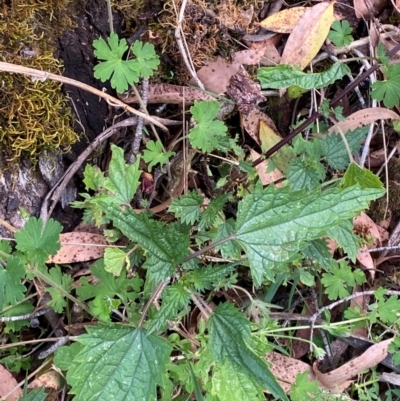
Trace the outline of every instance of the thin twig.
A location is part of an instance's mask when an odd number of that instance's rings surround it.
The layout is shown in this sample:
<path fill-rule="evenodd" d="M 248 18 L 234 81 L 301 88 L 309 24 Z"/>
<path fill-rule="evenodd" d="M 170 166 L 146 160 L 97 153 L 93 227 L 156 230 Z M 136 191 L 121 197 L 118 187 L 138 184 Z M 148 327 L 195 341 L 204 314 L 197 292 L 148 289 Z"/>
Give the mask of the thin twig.
<path fill-rule="evenodd" d="M 44 81 L 48 79 L 76 87 L 94 94 L 106 100 L 108 104 L 114 107 L 120 107 L 129 112 L 139 117 L 143 117 L 145 120 L 149 121 L 163 130 L 163 131 L 168 132 L 168 128 L 155 119 L 135 109 L 118 99 L 108 94 L 79 81 L 59 75 L 31 68 L 25 67 L 10 63 L 0 62 L 0 71 L 4 71 L 14 73 L 31 76 L 32 79 Z"/>

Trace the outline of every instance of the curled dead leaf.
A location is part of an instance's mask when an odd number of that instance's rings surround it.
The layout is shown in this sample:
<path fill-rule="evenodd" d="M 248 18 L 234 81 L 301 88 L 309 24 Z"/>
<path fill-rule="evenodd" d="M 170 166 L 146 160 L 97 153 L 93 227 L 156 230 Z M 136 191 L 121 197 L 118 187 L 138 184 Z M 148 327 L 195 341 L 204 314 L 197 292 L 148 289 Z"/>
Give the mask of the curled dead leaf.
<path fill-rule="evenodd" d="M 0 398 L 3 399 L 3 397 L 7 395 L 5 399 L 7 401 L 17 401 L 23 395 L 21 388 L 17 387 L 18 383 L 11 373 L 7 370 L 4 366 L 0 365 Z M 11 395 L 9 393 L 12 391 Z M 13 391 L 11 390 L 16 389 Z"/>

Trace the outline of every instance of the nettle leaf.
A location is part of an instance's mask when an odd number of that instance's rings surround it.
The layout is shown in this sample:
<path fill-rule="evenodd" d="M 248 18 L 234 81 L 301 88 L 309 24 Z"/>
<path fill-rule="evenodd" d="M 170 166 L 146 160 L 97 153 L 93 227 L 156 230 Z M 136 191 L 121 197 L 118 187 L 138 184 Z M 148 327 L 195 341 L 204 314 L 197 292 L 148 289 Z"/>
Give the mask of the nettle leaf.
<path fill-rule="evenodd" d="M 307 192 L 299 191 L 292 191 L 288 188 L 280 188 L 268 187 L 264 189 L 259 186 L 250 194 L 245 196 L 239 204 L 236 227 L 236 238 L 244 249 L 248 257 L 255 285 L 261 286 L 264 276 L 273 281 L 274 277 L 273 269 L 276 263 L 286 262 L 295 256 L 297 252 L 306 247 L 308 241 L 314 240 L 327 235 L 328 229 L 338 224 L 342 221 L 353 218 L 356 213 L 368 207 L 368 202 L 383 195 L 385 191 L 377 189 L 361 189 L 355 186 L 342 190 L 335 188 L 324 191 L 316 190 Z"/>
<path fill-rule="evenodd" d="M 223 401 L 236 401 L 240 400 L 255 401 L 265 400 L 265 397 L 260 386 L 255 386 L 253 381 L 241 370 L 237 369 L 233 364 L 227 363 L 223 364 L 217 362 L 213 368 L 212 379 L 212 384 L 211 395 L 219 396 L 223 393 Z"/>
<path fill-rule="evenodd" d="M 333 134 L 327 135 L 321 140 L 321 145 L 329 165 L 333 168 L 339 170 L 343 170 L 347 168 L 350 162 L 349 156 L 340 134 Z M 362 142 L 365 138 L 369 130 L 369 126 L 365 126 L 354 129 L 356 130 L 346 132 L 345 136 L 351 151 L 352 155 L 356 154 L 360 148 Z"/>
<path fill-rule="evenodd" d="M 328 269 L 332 266 L 333 260 L 331 255 L 329 249 L 328 245 L 325 239 L 317 239 L 309 242 L 308 246 L 303 250 L 303 254 L 310 259 L 315 262 L 319 263 L 324 268 Z"/>
<path fill-rule="evenodd" d="M 306 73 L 302 71 L 296 66 L 283 64 L 272 67 L 263 67 L 259 68 L 257 77 L 260 82 L 262 88 L 278 89 L 287 88 L 290 86 L 295 85 L 306 90 L 322 88 L 332 84 L 337 80 L 341 79 L 345 75 L 351 72 L 348 66 L 343 63 L 337 62 L 332 65 L 331 68 L 326 71 L 319 73 Z"/>
<path fill-rule="evenodd" d="M 209 320 L 209 344 L 210 350 L 216 360 L 222 364 L 229 363 L 249 377 L 255 384 L 271 392 L 273 396 L 284 400 L 288 400 L 287 396 L 276 380 L 265 362 L 251 351 L 245 342 L 251 342 L 251 336 L 249 326 L 249 322 L 243 314 L 230 303 L 225 303 L 219 305 L 213 312 Z"/>
<path fill-rule="evenodd" d="M 146 144 L 146 148 L 143 152 L 143 158 L 146 163 L 148 163 L 148 170 L 150 171 L 155 165 L 160 164 L 161 167 L 166 164 L 169 160 L 169 158 L 175 155 L 175 152 L 164 152 L 161 142 L 151 140 Z"/>
<path fill-rule="evenodd" d="M 241 253 L 241 247 L 236 241 L 232 240 L 221 244 L 215 247 L 216 252 L 221 252 L 222 257 L 225 258 L 240 259 Z M 213 240 L 216 242 L 230 236 L 234 234 L 235 230 L 235 223 L 233 219 L 228 219 L 228 220 L 218 225 L 216 234 Z"/>
<path fill-rule="evenodd" d="M 46 276 L 56 285 L 55 287 L 46 287 L 45 290 L 47 292 L 51 295 L 51 299 L 47 304 L 53 308 L 56 313 L 62 313 L 63 309 L 68 305 L 62 293 L 58 290 L 57 286 L 63 289 L 67 292 L 70 293 L 72 289 L 73 280 L 71 276 L 67 274 L 62 274 L 61 270 L 59 266 L 55 267 L 56 268 L 51 268 Z"/>
<path fill-rule="evenodd" d="M 177 218 L 180 218 L 183 223 L 193 224 L 199 219 L 200 213 L 200 207 L 203 203 L 204 197 L 200 195 L 194 191 L 189 191 L 186 195 L 182 195 L 177 199 L 173 199 L 168 211 L 174 213 Z"/>
<path fill-rule="evenodd" d="M 111 78 L 111 86 L 118 91 L 117 92 L 122 93 L 127 90 L 129 86 L 139 81 L 140 65 L 137 60 L 132 60 L 126 61 L 121 59 L 128 48 L 126 40 L 124 39 L 119 40 L 118 35 L 113 33 L 108 38 L 107 43 L 102 37 L 92 42 L 95 49 L 94 53 L 97 58 L 104 61 L 94 67 L 94 74 L 95 78 L 99 79 L 103 82 L 105 82 Z"/>
<path fill-rule="evenodd" d="M 116 207 L 101 203 L 102 209 L 113 222 L 114 226 L 122 231 L 124 235 L 140 245 L 148 254 L 144 267 L 148 268 L 146 285 L 152 290 L 159 282 L 167 279 L 172 273 L 177 265 L 188 255 L 189 237 L 180 233 L 173 228 L 162 223 L 151 219 L 146 214 L 136 214 L 132 209 L 127 208 L 123 211 Z"/>
<path fill-rule="evenodd" d="M 329 31 L 328 37 L 336 46 L 341 47 L 349 44 L 353 42 L 352 29 L 348 21 L 344 20 L 345 21 L 336 21 L 332 23 L 330 33 Z"/>
<path fill-rule="evenodd" d="M 381 101 L 383 100 L 384 105 L 388 108 L 392 108 L 399 104 L 400 94 L 400 65 L 396 63 L 397 64 L 391 64 L 383 67 L 384 72 L 386 76 L 386 80 L 382 81 L 375 81 L 372 85 L 371 97 L 376 100 Z"/>
<path fill-rule="evenodd" d="M 380 181 L 379 177 L 374 174 L 369 170 L 361 167 L 355 163 L 351 163 L 349 167 L 346 171 L 342 180 L 341 185 L 342 188 L 347 188 L 356 185 L 363 189 L 366 188 L 375 188 L 385 190 L 383 183 Z"/>
<path fill-rule="evenodd" d="M 157 386 L 163 386 L 162 376 L 167 373 L 165 367 L 169 362 L 169 358 L 172 348 L 170 344 L 162 338 L 152 335 L 141 329 L 136 329 L 121 325 L 112 325 L 105 327 L 85 327 L 88 333 L 77 337 L 77 341 L 84 345 L 83 350 L 75 357 L 73 362 L 76 368 L 67 372 L 67 380 L 72 386 L 71 393 L 75 395 L 74 401 L 131 401 L 156 400 Z"/>
<path fill-rule="evenodd" d="M 190 295 L 183 284 L 179 282 L 177 282 L 172 285 L 166 288 L 165 293 L 162 297 L 162 301 L 161 308 L 157 312 L 151 322 L 148 328 L 149 332 L 157 331 L 163 328 L 164 329 L 166 328 L 166 324 L 168 320 L 175 320 L 179 312 L 189 305 L 191 299 Z"/>
<path fill-rule="evenodd" d="M 348 221 L 344 221 L 339 224 L 335 226 L 330 228 L 327 233 L 330 238 L 337 242 L 338 246 L 342 248 L 347 254 L 354 263 L 360 247 L 360 238 L 353 233 L 353 224 L 349 219 Z"/>
<path fill-rule="evenodd" d="M 62 230 L 62 225 L 51 218 L 43 228 L 43 221 L 34 217 L 31 217 L 22 229 L 15 233 L 16 248 L 20 251 L 25 253 L 29 258 L 34 259 L 39 263 L 43 263 L 48 259 L 49 255 L 55 255 L 60 248 L 59 237 Z"/>
<path fill-rule="evenodd" d="M 199 149 L 204 152 L 210 152 L 219 147 L 219 142 L 217 138 L 219 136 L 225 136 L 227 132 L 227 126 L 221 121 L 214 121 L 220 108 L 220 103 L 216 101 L 200 101 L 202 102 L 195 101 L 190 110 L 194 119 L 198 125 L 190 130 L 189 135 L 190 142 L 192 146 Z"/>
<path fill-rule="evenodd" d="M 219 195 L 212 199 L 211 200 L 207 207 L 203 212 L 200 217 L 199 226 L 199 230 L 203 230 L 208 228 L 216 222 L 219 217 L 218 215 L 223 209 L 230 196 L 227 192 L 223 194 Z"/>
<path fill-rule="evenodd" d="M 148 78 L 153 75 L 155 70 L 156 70 L 160 63 L 159 57 L 155 54 L 154 45 L 147 43 L 143 44 L 143 43 L 139 41 L 135 41 L 135 42 L 132 48 L 132 53 L 137 57 L 137 61 L 140 67 L 140 75 L 145 78 Z"/>
<path fill-rule="evenodd" d="M 126 164 L 124 158 L 124 153 L 123 149 L 111 144 L 112 158 L 109 167 L 109 177 L 106 178 L 105 183 L 105 188 L 109 189 L 123 203 L 129 203 L 132 199 L 139 185 L 139 180 L 142 172 L 139 168 L 140 158 L 138 157 L 135 163 L 130 165 Z"/>
<path fill-rule="evenodd" d="M 25 286 L 21 284 L 21 280 L 25 277 L 26 272 L 24 266 L 19 258 L 11 256 L 7 260 L 7 265 L 5 269 L 0 264 L 0 312 L 5 306 L 14 305 L 23 300 L 25 296 L 26 288 Z"/>
<path fill-rule="evenodd" d="M 325 177 L 326 173 L 325 168 L 317 159 L 309 157 L 303 157 L 305 158 L 296 157 L 290 164 L 286 173 L 286 175 L 292 189 L 295 190 L 305 189 L 310 190 L 317 188 L 320 183 Z"/>

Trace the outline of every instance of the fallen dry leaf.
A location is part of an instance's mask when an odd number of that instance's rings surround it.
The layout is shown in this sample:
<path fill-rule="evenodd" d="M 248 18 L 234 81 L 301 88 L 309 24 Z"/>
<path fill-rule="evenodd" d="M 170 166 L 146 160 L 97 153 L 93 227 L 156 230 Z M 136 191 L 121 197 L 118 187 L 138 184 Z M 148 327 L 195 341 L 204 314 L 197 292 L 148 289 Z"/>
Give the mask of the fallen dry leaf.
<path fill-rule="evenodd" d="M 394 340 L 393 339 L 386 340 L 376 344 L 367 349 L 362 355 L 350 361 L 338 368 L 328 373 L 321 373 L 318 368 L 318 361 L 314 363 L 313 368 L 318 381 L 326 389 L 335 392 L 342 392 L 352 384 L 353 380 L 349 380 L 364 370 L 375 366 L 381 362 L 388 354 L 388 346 Z"/>
<path fill-rule="evenodd" d="M 216 60 L 207 62 L 204 66 L 197 71 L 197 75 L 200 80 L 203 84 L 206 90 L 217 94 L 221 94 L 225 93 L 230 81 L 231 77 L 236 74 L 239 70 L 242 65 L 238 62 L 230 63 L 221 57 L 218 57 Z M 193 85 L 196 83 L 192 79 L 189 84 Z"/>
<path fill-rule="evenodd" d="M 389 5 L 388 1 L 384 0 L 354 0 L 354 6 L 356 17 L 360 19 L 364 19 L 369 20 L 375 16 L 379 15 L 382 10 Z"/>
<path fill-rule="evenodd" d="M 305 372 L 308 372 L 310 382 L 311 381 L 316 380 L 316 377 L 311 366 L 299 360 L 282 355 L 273 351 L 265 355 L 265 359 L 271 364 L 270 369 L 271 371 L 277 379 L 279 383 L 285 391 L 285 392 L 289 392 L 292 384 L 295 383 L 297 374 Z"/>
<path fill-rule="evenodd" d="M 21 396 L 22 398 L 23 393 L 20 387 L 17 387 L 18 383 L 11 373 L 7 370 L 4 366 L 0 365 L 0 398 L 2 398 L 8 394 L 15 388 L 13 392 L 4 399 L 10 401 L 17 401 Z"/>
<path fill-rule="evenodd" d="M 256 169 L 261 182 L 264 186 L 274 182 L 283 178 L 284 177 L 282 173 L 277 169 L 273 170 L 273 171 L 268 173 L 266 172 L 268 164 L 267 160 L 263 161 L 263 162 L 256 166 Z M 251 150 L 251 157 L 253 161 L 257 160 L 261 155 L 257 152 L 252 149 Z"/>
<path fill-rule="evenodd" d="M 387 119 L 400 120 L 400 116 L 395 112 L 391 110 L 384 108 L 377 107 L 375 108 L 369 108 L 360 110 L 354 113 L 349 116 L 343 121 L 338 122 L 329 129 L 328 132 L 330 135 L 332 132 L 339 133 L 339 127 L 344 134 L 348 131 L 353 130 L 364 125 L 370 124 L 382 119 Z"/>
<path fill-rule="evenodd" d="M 289 37 L 283 52 L 281 60 L 281 64 L 297 65 L 302 70 L 309 64 L 319 51 L 328 35 L 330 27 L 334 20 L 333 7 L 335 0 L 330 3 L 319 3 L 308 9 L 302 16 L 292 31 Z"/>
<path fill-rule="evenodd" d="M 272 46 L 269 39 L 261 42 L 255 42 L 251 43 L 251 48 L 249 49 L 236 52 L 234 56 L 234 62 L 239 63 L 245 65 L 255 65 L 259 64 L 265 55 L 268 45 Z"/>
<path fill-rule="evenodd" d="M 80 262 L 94 260 L 103 257 L 105 246 L 103 246 L 108 244 L 104 237 L 100 235 L 84 232 L 73 232 L 69 233 L 60 234 L 61 247 L 57 254 L 50 257 L 46 263 L 55 263 L 59 264 Z"/>
<path fill-rule="evenodd" d="M 261 145 L 260 139 L 259 137 L 260 121 L 262 121 L 271 129 L 276 133 L 279 133 L 273 121 L 270 117 L 260 110 L 255 107 L 253 107 L 247 114 L 241 113 L 241 120 L 243 128 L 244 128 L 257 144 Z"/>
<path fill-rule="evenodd" d="M 300 19 L 309 8 L 303 7 L 291 7 L 293 8 L 286 9 L 272 15 L 262 21 L 261 21 L 260 25 L 264 28 L 274 32 L 283 33 L 290 33 L 298 23 Z"/>

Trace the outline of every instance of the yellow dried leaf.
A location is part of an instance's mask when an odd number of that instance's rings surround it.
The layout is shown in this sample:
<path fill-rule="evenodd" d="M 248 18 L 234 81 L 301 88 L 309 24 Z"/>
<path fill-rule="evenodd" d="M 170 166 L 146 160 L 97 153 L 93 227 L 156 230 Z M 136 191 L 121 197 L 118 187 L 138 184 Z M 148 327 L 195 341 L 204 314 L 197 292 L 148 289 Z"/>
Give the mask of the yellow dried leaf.
<path fill-rule="evenodd" d="M 270 16 L 261 22 L 260 25 L 264 28 L 274 32 L 283 33 L 290 33 L 298 23 L 300 19 L 308 9 L 307 7 L 294 7 L 292 8 L 283 10 Z"/>
<path fill-rule="evenodd" d="M 331 25 L 335 19 L 333 11 L 335 0 L 330 3 L 320 3 L 307 10 L 294 28 L 289 37 L 282 55 L 281 64 L 297 65 L 302 70 L 309 64 L 316 55 L 320 49 L 328 35 Z"/>

